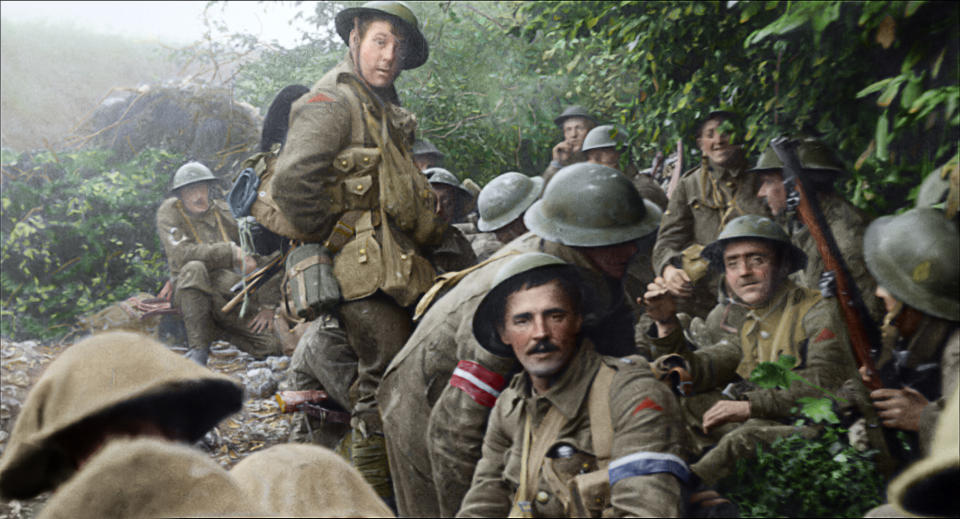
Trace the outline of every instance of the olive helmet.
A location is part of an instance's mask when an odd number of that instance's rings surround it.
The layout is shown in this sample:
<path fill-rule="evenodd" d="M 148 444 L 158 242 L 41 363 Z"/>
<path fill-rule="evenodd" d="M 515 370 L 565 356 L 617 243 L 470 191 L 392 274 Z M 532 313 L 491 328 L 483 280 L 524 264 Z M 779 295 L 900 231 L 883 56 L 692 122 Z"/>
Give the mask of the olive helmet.
<path fill-rule="evenodd" d="M 443 160 L 445 156 L 438 148 L 429 141 L 425 139 L 417 139 L 412 148 L 412 156 L 429 155 L 434 155 Z"/>
<path fill-rule="evenodd" d="M 543 177 L 532 177 L 516 172 L 507 172 L 497 177 L 487 184 L 480 193 L 477 204 L 480 217 L 477 223 L 478 230 L 485 232 L 492 232 L 505 226 L 519 217 L 539 198 L 543 188 Z"/>
<path fill-rule="evenodd" d="M 573 105 L 566 108 L 559 116 L 554 119 L 555 124 L 561 127 L 566 120 L 573 117 L 582 117 L 587 119 L 596 124 L 597 122 L 596 118 L 592 115 L 583 107 L 579 105 Z"/>
<path fill-rule="evenodd" d="M 528 274 L 533 270 L 551 267 L 568 270 L 576 276 L 576 268 L 555 256 L 540 252 L 529 252 L 512 257 L 503 264 L 496 273 L 488 292 L 481 301 L 474 315 L 472 326 L 474 336 L 483 347 L 496 355 L 506 357 L 515 355 L 512 348 L 501 341 L 497 331 L 499 318 L 505 309 L 496 307 L 504 305 L 507 294 L 503 294 L 506 282 L 516 277 Z M 579 280 L 578 275 L 575 279 Z"/>
<path fill-rule="evenodd" d="M 178 169 L 174 176 L 173 182 L 171 190 L 175 191 L 183 187 L 202 182 L 218 181 L 209 168 L 199 162 L 193 161 L 185 164 Z"/>
<path fill-rule="evenodd" d="M 472 198 L 472 194 L 466 189 L 462 185 L 458 178 L 451 171 L 439 167 L 427 168 L 423 173 L 427 176 L 429 183 L 434 184 L 442 184 L 451 186 L 457 188 L 459 194 L 466 197 Z"/>
<path fill-rule="evenodd" d="M 631 181 L 617 170 L 601 165 L 581 162 L 560 169 L 545 188 L 542 199 L 534 203 L 524 215 L 524 222 L 528 229 L 543 238 L 569 246 L 595 247 L 613 245 L 638 239 L 658 230 L 663 211 L 656 204 L 643 199 Z"/>
<path fill-rule="evenodd" d="M 806 268 L 807 255 L 792 243 L 789 237 L 781 227 L 768 218 L 758 215 L 751 214 L 738 217 L 727 223 L 715 241 L 704 247 L 700 255 L 707 260 L 712 268 L 719 272 L 724 272 L 723 254 L 727 244 L 732 241 L 745 239 L 762 240 L 775 243 L 782 251 L 781 258 L 789 262 L 787 266 L 787 272 L 792 272 Z"/>
<path fill-rule="evenodd" d="M 348 8 L 341 11 L 335 16 L 335 23 L 337 32 L 345 43 L 349 46 L 349 35 L 354 26 L 353 18 L 368 15 L 384 16 L 392 21 L 396 26 L 401 27 L 408 38 L 409 52 L 404 58 L 403 69 L 414 69 L 424 64 L 428 58 L 429 52 L 428 44 L 420 29 L 418 20 L 412 9 L 404 1 L 380 0 L 365 2 L 362 6 Z"/>
<path fill-rule="evenodd" d="M 622 138 L 624 134 L 621 130 L 611 125 L 600 125 L 590 130 L 584 139 L 581 149 L 581 151 L 586 152 L 590 150 L 622 146 L 623 142 Z"/>
<path fill-rule="evenodd" d="M 807 171 L 828 173 L 832 175 L 836 175 L 845 173 L 845 167 L 843 163 L 832 149 L 820 140 L 812 137 L 798 137 L 799 142 L 797 148 L 797 156 L 802 167 Z M 770 173 L 782 170 L 784 165 L 772 147 L 768 145 L 759 158 L 754 168 L 747 171 L 757 173 Z"/>
<path fill-rule="evenodd" d="M 960 254 L 960 239 L 957 226 L 934 208 L 915 208 L 898 215 L 881 217 L 870 224 L 864 235 L 864 252 L 867 268 L 879 284 L 904 303 L 930 315 L 951 321 L 960 321 L 960 269 L 957 259 Z"/>

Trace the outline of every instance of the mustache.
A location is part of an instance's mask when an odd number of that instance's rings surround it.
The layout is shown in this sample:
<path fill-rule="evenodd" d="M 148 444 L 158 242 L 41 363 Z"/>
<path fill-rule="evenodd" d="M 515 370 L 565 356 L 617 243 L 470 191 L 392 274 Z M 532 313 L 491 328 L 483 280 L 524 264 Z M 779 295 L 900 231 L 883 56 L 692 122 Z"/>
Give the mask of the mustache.
<path fill-rule="evenodd" d="M 548 340 L 545 339 L 540 341 L 532 348 L 528 352 L 528 354 L 546 353 L 549 352 L 558 351 L 560 348 Z"/>

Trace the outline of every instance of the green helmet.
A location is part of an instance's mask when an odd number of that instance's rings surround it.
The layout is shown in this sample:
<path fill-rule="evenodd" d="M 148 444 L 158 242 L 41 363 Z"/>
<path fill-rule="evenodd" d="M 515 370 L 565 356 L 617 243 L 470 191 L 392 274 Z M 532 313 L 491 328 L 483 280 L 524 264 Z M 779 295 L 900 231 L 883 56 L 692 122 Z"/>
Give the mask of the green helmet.
<path fill-rule="evenodd" d="M 845 166 L 832 149 L 821 141 L 812 137 L 798 137 L 799 143 L 797 147 L 797 155 L 802 167 L 808 171 L 828 173 L 832 176 L 845 173 Z M 759 158 L 755 167 L 747 171 L 758 173 L 763 173 L 780 171 L 783 167 L 783 163 L 771 146 L 768 145 Z"/>
<path fill-rule="evenodd" d="M 455 187 L 465 196 L 472 198 L 472 194 L 462 186 L 458 178 L 451 172 L 443 168 L 437 167 L 433 167 L 423 171 L 431 184 L 443 184 Z"/>
<path fill-rule="evenodd" d="M 176 190 L 189 185 L 201 182 L 205 182 L 216 181 L 217 179 L 207 167 L 201 163 L 193 161 L 185 164 L 178 169 L 174 176 L 172 190 Z"/>
<path fill-rule="evenodd" d="M 554 119 L 555 124 L 562 127 L 565 120 L 574 117 L 582 117 L 587 119 L 596 124 L 597 120 L 586 109 L 579 105 L 573 105 L 566 108 L 559 116 Z"/>
<path fill-rule="evenodd" d="M 412 150 L 412 156 L 425 155 L 436 155 L 439 159 L 443 159 L 445 155 L 429 141 L 425 139 L 421 140 L 419 139 L 415 141 Z"/>
<path fill-rule="evenodd" d="M 428 58 L 429 52 L 428 44 L 419 27 L 418 19 L 412 10 L 405 2 L 377 0 L 368 2 L 359 7 L 348 8 L 336 14 L 335 23 L 337 32 L 345 43 L 349 46 L 349 35 L 354 26 L 353 18 L 368 15 L 386 16 L 397 26 L 403 28 L 410 41 L 406 42 L 410 45 L 409 52 L 405 57 L 403 67 L 405 69 L 414 69 L 424 64 Z"/>
<path fill-rule="evenodd" d="M 492 232 L 505 226 L 521 216 L 539 197 L 543 189 L 543 177 L 532 177 L 516 172 L 507 172 L 493 179 L 480 193 L 477 204 L 480 217 L 477 224 L 479 230 L 485 232 Z"/>
<path fill-rule="evenodd" d="M 528 229 L 543 238 L 569 246 L 599 247 L 622 243 L 640 238 L 657 230 L 663 213 L 654 203 L 643 199 L 631 181 L 617 170 L 601 165 L 581 162 L 563 168 L 557 172 L 545 189 L 542 199 L 534 203 L 524 215 L 524 222 Z"/>
<path fill-rule="evenodd" d="M 487 350 L 499 356 L 509 357 L 514 355 L 511 347 L 502 343 L 497 332 L 498 318 L 503 309 L 496 308 L 498 300 L 502 303 L 504 297 L 500 290 L 502 284 L 511 279 L 537 269 L 548 267 L 560 267 L 576 271 L 573 266 L 552 255 L 539 252 L 530 252 L 518 255 L 510 259 L 499 268 L 488 292 L 481 301 L 474 315 L 472 327 L 475 339 Z"/>
<path fill-rule="evenodd" d="M 623 144 L 623 137 L 625 134 L 622 130 L 611 125 L 602 125 L 594 128 L 589 131 L 584 139 L 581 149 L 581 151 L 586 152 L 590 150 L 614 147 L 619 146 Z"/>
<path fill-rule="evenodd" d="M 781 257 L 788 261 L 788 272 L 792 272 L 806 268 L 807 255 L 792 243 L 789 237 L 781 227 L 768 218 L 758 215 L 751 214 L 738 217 L 727 223 L 715 241 L 705 246 L 700 255 L 709 262 L 711 267 L 720 272 L 724 272 L 723 254 L 727 244 L 732 241 L 747 239 L 758 239 L 773 242 L 784 252 Z"/>
<path fill-rule="evenodd" d="M 928 208 L 914 208 L 899 215 L 881 217 L 870 224 L 864 236 L 864 255 L 868 269 L 879 284 L 904 303 L 930 315 L 951 321 L 960 321 L 960 270 L 957 259 L 960 254 L 960 239 L 957 226 L 936 209 Z"/>

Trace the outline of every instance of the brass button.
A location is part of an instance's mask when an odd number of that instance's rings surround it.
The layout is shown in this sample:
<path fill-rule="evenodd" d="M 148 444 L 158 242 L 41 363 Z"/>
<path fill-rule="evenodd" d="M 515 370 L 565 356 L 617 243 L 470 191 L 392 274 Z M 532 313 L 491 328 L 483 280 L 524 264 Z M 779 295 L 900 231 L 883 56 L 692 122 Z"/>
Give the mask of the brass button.
<path fill-rule="evenodd" d="M 536 501 L 542 504 L 547 502 L 548 501 L 550 496 L 549 495 L 546 491 L 539 491 L 536 496 Z"/>
<path fill-rule="evenodd" d="M 348 163 L 347 162 L 346 160 L 342 160 L 341 162 L 341 166 L 344 167 L 346 167 Z"/>
<path fill-rule="evenodd" d="M 361 254 L 366 254 L 366 253 L 365 249 L 360 249 L 359 252 Z"/>
<path fill-rule="evenodd" d="M 405 254 L 401 254 L 401 259 L 403 260 L 405 260 L 409 257 Z"/>
<path fill-rule="evenodd" d="M 369 161 L 369 157 L 364 157 L 363 160 L 364 163 L 368 163 Z"/>
<path fill-rule="evenodd" d="M 730 181 L 729 181 L 726 183 L 728 187 L 734 187 L 734 182 Z"/>
<path fill-rule="evenodd" d="M 603 500 L 602 498 L 598 496 L 598 497 L 595 498 L 595 503 L 598 504 L 602 504 Z"/>
<path fill-rule="evenodd" d="M 363 185 L 361 184 L 357 184 L 356 188 L 358 191 L 363 189 Z"/>
<path fill-rule="evenodd" d="M 589 469 L 590 465 L 590 464 L 585 462 L 585 463 L 582 464 L 582 468 L 585 469 Z"/>

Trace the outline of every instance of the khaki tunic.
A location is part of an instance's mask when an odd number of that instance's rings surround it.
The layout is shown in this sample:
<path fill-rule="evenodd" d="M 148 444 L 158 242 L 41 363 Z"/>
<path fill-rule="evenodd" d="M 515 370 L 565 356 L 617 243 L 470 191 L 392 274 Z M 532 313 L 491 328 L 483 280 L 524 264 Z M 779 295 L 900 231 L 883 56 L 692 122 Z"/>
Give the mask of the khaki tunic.
<path fill-rule="evenodd" d="M 555 406 L 566 419 L 554 444 L 569 444 L 577 453 L 570 457 L 545 460 L 538 479 L 540 485 L 528 494 L 535 497 L 531 503 L 534 517 L 561 517 L 569 514 L 547 475 L 548 465 L 564 484 L 583 471 L 597 470 L 587 401 L 593 380 L 602 364 L 616 369 L 608 399 L 614 432 L 608 477 L 612 483 L 610 504 L 603 512 L 603 516 L 665 517 L 682 515 L 684 511 L 683 488 L 688 475 L 689 439 L 683 429 L 676 399 L 667 387 L 654 379 L 644 358 L 636 356 L 617 358 L 601 356 L 585 341 L 568 368 L 544 395 L 534 394 L 526 372 L 515 375 L 494 406 L 483 444 L 483 452 L 458 517 L 505 517 L 509 512 L 520 481 L 524 427 L 527 413 L 532 413 L 532 430 L 536 430 L 550 408 Z"/>
<path fill-rule="evenodd" d="M 451 377 L 460 362 L 478 366 L 477 371 L 490 380 L 500 380 L 495 392 L 502 389 L 512 371 L 517 369 L 515 360 L 494 355 L 481 347 L 473 336 L 472 323 L 477 306 L 485 295 L 504 260 L 498 259 L 468 275 L 441 298 L 429 309 L 404 347 L 391 363 L 384 375 L 378 395 L 400 516 L 452 516 L 469 486 L 476 461 L 480 458 L 483 433 L 494 396 L 467 392 L 451 384 Z M 615 283 L 608 295 L 597 297 L 604 305 L 593 309 L 593 321 L 606 324 L 597 327 L 610 354 L 625 355 L 633 352 L 633 322 L 629 308 L 623 300 L 622 290 Z M 593 284 L 602 291 L 610 281 L 595 272 L 588 259 L 572 248 L 544 240 L 531 233 L 526 233 L 505 246 L 498 255 L 511 251 L 528 252 L 540 251 L 554 255 L 600 278 Z M 484 405 L 474 399 L 492 399 Z"/>
<path fill-rule="evenodd" d="M 653 269 L 659 276 L 669 263 L 681 269 L 683 251 L 692 245 L 706 246 L 715 240 L 726 223 L 741 215 L 750 214 L 769 215 L 766 206 L 756 196 L 756 176 L 737 169 L 726 169 L 710 166 L 705 163 L 698 168 L 692 169 L 683 174 L 672 194 L 662 220 L 653 253 Z M 692 301 L 681 302 L 681 309 L 694 316 L 705 317 L 716 304 L 719 276 L 709 274 L 695 284 Z"/>

